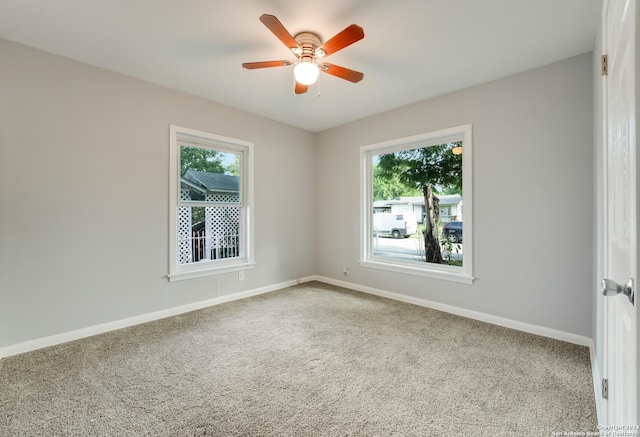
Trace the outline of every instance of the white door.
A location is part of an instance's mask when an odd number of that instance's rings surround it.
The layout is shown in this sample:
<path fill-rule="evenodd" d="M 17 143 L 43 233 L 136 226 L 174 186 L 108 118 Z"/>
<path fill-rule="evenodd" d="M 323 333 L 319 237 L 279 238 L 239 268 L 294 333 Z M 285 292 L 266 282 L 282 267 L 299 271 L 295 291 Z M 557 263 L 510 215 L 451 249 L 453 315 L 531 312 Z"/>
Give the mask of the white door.
<path fill-rule="evenodd" d="M 635 0 L 609 0 L 604 2 L 605 22 L 604 37 L 608 59 L 608 73 L 605 77 L 607 125 L 606 158 L 606 218 L 604 266 L 605 277 L 611 281 L 625 286 L 630 279 L 638 286 L 637 265 L 636 146 L 635 117 Z M 606 375 L 608 382 L 607 425 L 630 426 L 638 424 L 637 409 L 636 310 L 628 295 L 621 293 L 606 298 L 605 345 Z"/>

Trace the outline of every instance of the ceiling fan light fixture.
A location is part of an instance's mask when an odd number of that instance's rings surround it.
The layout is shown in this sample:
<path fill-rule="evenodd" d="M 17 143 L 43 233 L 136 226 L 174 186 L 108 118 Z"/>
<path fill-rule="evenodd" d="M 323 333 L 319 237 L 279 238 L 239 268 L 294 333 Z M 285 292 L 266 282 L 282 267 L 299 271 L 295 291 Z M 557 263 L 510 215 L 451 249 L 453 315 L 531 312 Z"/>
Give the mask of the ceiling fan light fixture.
<path fill-rule="evenodd" d="M 461 155 L 463 153 L 463 149 L 462 146 L 455 146 L 457 147 L 453 147 L 451 150 L 454 155 Z"/>
<path fill-rule="evenodd" d="M 309 85 L 313 84 L 317 81 L 319 74 L 319 68 L 317 64 L 313 60 L 309 59 L 302 58 L 298 64 L 294 68 L 294 76 L 297 82 L 303 85 Z"/>
<path fill-rule="evenodd" d="M 356 84 L 363 79 L 363 73 L 336 65 L 324 62 L 320 63 L 320 59 L 331 55 L 364 38 L 363 28 L 353 23 L 328 40 L 323 43 L 318 35 L 312 32 L 301 32 L 293 36 L 274 15 L 264 14 L 260 16 L 260 20 L 296 57 L 296 61 L 279 60 L 243 63 L 242 67 L 246 69 L 256 69 L 294 65 L 294 75 L 295 81 L 294 94 L 305 94 L 308 90 L 308 86 L 317 82 L 320 71 L 336 77 Z"/>

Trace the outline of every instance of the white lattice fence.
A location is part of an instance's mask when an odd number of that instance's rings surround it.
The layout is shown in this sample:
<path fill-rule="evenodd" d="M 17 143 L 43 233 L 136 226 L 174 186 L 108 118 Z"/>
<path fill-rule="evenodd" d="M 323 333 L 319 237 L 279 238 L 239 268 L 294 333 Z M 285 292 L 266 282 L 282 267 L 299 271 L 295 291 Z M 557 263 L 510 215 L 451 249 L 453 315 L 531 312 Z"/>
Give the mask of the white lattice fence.
<path fill-rule="evenodd" d="M 237 256 L 238 235 L 240 224 L 240 206 L 215 206 L 215 207 L 205 207 L 205 229 L 207 238 L 206 245 L 206 256 L 213 258 L 225 258 Z M 239 196 L 236 194 L 206 194 L 206 201 L 233 203 L 239 202 Z"/>
<path fill-rule="evenodd" d="M 210 201 L 220 203 L 239 203 L 239 194 L 235 193 L 218 193 L 214 194 L 206 194 L 206 201 Z"/>
<path fill-rule="evenodd" d="M 192 245 L 192 220 L 191 207 L 178 207 L 178 259 L 180 264 L 191 263 L 193 258 Z M 190 194 L 188 190 L 181 190 L 180 195 L 182 201 L 190 200 Z"/>
<path fill-rule="evenodd" d="M 205 225 L 203 231 L 193 231 L 193 221 L 192 207 L 178 207 L 178 258 L 180 265 L 199 261 L 205 259 L 217 259 L 235 257 L 239 256 L 240 205 L 236 206 L 208 206 L 204 208 L 205 216 Z M 239 203 L 239 194 L 207 194 L 204 201 L 223 203 Z M 181 201 L 191 201 L 190 190 L 181 190 Z"/>

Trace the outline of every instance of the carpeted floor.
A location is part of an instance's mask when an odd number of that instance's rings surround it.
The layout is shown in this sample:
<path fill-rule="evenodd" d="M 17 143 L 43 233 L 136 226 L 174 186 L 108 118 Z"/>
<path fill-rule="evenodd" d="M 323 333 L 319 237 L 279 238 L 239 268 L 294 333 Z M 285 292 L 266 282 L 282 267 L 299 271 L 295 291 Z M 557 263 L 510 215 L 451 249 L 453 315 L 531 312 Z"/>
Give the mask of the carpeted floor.
<path fill-rule="evenodd" d="M 361 436 L 550 436 L 557 433 L 597 430 L 594 394 L 587 348 L 500 327 L 444 313 L 315 282 L 4 359 L 0 367 L 0 436 L 224 436 L 228 435 Z"/>

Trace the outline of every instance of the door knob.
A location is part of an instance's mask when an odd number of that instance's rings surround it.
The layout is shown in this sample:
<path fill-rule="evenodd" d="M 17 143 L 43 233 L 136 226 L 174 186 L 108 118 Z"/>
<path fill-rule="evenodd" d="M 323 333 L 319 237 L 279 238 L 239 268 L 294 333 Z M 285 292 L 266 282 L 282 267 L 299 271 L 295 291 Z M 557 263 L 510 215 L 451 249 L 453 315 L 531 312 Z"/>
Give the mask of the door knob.
<path fill-rule="evenodd" d="M 614 296 L 619 294 L 623 294 L 627 296 L 632 304 L 634 304 L 634 291 L 633 280 L 630 278 L 626 285 L 621 285 L 612 280 L 606 279 L 602 279 L 602 292 L 604 296 Z"/>

